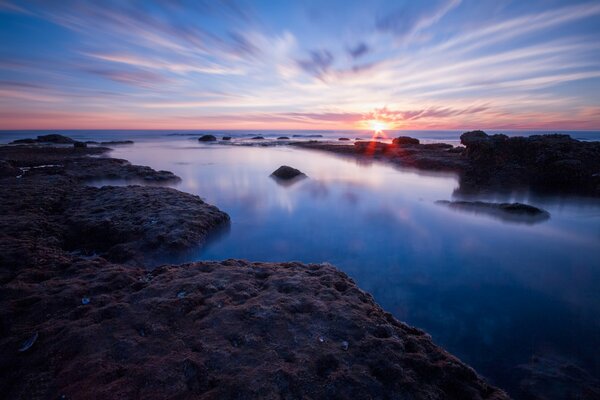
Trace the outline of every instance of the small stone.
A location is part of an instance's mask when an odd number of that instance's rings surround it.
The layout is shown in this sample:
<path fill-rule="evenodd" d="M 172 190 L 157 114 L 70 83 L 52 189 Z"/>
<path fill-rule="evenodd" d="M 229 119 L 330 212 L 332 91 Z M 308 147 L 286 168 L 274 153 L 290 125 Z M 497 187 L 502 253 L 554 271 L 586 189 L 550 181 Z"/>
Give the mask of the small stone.
<path fill-rule="evenodd" d="M 342 341 L 341 346 L 344 351 L 347 351 L 349 347 L 349 343 L 346 341 Z"/>
<path fill-rule="evenodd" d="M 81 299 L 81 303 L 84 305 L 85 305 L 89 304 L 91 300 L 90 299 L 89 297 L 84 297 Z"/>
<path fill-rule="evenodd" d="M 181 291 L 177 293 L 177 298 L 182 299 L 186 297 L 186 293 L 185 291 Z"/>
<path fill-rule="evenodd" d="M 31 337 L 24 341 L 18 351 L 20 352 L 24 352 L 31 348 L 36 341 L 38 337 L 38 332 L 34 332 Z"/>
<path fill-rule="evenodd" d="M 319 336 L 318 339 L 318 341 L 322 343 L 325 342 L 325 338 L 323 336 Z"/>

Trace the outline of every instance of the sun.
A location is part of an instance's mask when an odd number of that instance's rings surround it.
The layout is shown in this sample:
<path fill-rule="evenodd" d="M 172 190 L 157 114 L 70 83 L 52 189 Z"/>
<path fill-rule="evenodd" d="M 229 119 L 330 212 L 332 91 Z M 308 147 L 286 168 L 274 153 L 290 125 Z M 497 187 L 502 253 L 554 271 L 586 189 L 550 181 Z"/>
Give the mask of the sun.
<path fill-rule="evenodd" d="M 370 129 L 377 133 L 381 132 L 385 130 L 389 129 L 389 125 L 385 122 L 377 120 L 370 120 L 368 123 Z"/>

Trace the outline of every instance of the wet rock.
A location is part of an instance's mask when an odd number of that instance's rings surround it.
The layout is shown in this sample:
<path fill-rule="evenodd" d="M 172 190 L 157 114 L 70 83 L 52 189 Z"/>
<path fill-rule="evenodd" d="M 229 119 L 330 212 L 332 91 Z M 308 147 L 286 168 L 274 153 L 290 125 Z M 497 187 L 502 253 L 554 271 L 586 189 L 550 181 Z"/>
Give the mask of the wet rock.
<path fill-rule="evenodd" d="M 280 136 L 282 137 L 278 137 L 277 140 L 289 140 L 290 138 L 286 136 Z"/>
<path fill-rule="evenodd" d="M 62 144 L 72 144 L 76 141 L 68 137 L 58 134 L 50 134 L 48 135 L 42 135 L 37 137 L 36 141 L 39 142 L 51 143 Z"/>
<path fill-rule="evenodd" d="M 600 169 L 600 142 L 584 142 L 573 139 L 568 135 L 559 134 L 537 135 L 526 137 L 509 137 L 505 135 L 488 135 L 482 131 L 473 131 L 461 134 L 461 142 L 466 148 L 464 153 L 470 164 L 461 183 L 466 186 L 478 186 L 525 185 L 547 190 L 574 191 L 584 191 L 600 194 L 600 188 L 594 176 Z"/>
<path fill-rule="evenodd" d="M 222 139 L 224 141 L 229 141 L 233 138 L 230 136 L 223 136 Z"/>
<path fill-rule="evenodd" d="M 530 205 L 519 203 L 496 203 L 477 201 L 449 201 L 439 200 L 436 204 L 444 205 L 454 209 L 489 215 L 509 222 L 535 223 L 544 221 L 550 218 L 550 214 L 544 210 Z"/>
<path fill-rule="evenodd" d="M 262 140 L 266 139 L 262 136 L 255 136 L 250 139 L 252 140 Z"/>
<path fill-rule="evenodd" d="M 350 141 L 350 139 L 345 137 L 341 137 L 337 140 L 340 141 Z"/>
<path fill-rule="evenodd" d="M 414 138 L 406 136 L 401 136 L 392 140 L 392 143 L 396 145 L 416 145 L 420 144 L 420 143 L 419 139 Z"/>
<path fill-rule="evenodd" d="M 0 160 L 0 178 L 3 177 L 14 177 L 18 176 L 22 174 L 22 171 L 18 168 L 14 166 L 11 162 L 3 160 Z"/>
<path fill-rule="evenodd" d="M 87 148 L 87 144 L 84 142 L 80 142 L 78 141 L 73 143 L 74 148 Z"/>
<path fill-rule="evenodd" d="M 285 166 L 281 166 L 270 175 L 280 179 L 287 180 L 295 178 L 300 176 L 304 176 L 306 175 L 299 170 L 289 166 L 283 165 Z"/>
<path fill-rule="evenodd" d="M 203 142 L 207 142 L 216 141 L 217 139 L 214 135 L 206 134 L 208 135 L 204 135 L 199 138 L 198 137 L 198 141 Z"/>

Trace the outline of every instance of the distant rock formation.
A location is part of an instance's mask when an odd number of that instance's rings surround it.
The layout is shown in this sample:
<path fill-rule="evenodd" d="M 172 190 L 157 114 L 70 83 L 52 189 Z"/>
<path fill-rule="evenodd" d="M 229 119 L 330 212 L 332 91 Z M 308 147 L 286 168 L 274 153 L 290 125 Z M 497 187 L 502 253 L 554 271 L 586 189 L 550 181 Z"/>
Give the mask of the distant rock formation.
<path fill-rule="evenodd" d="M 477 201 L 453 201 L 439 200 L 436 204 L 444 205 L 454 209 L 470 212 L 489 215 L 509 222 L 534 223 L 544 221 L 550 218 L 550 214 L 546 211 L 530 205 L 519 203 L 497 203 Z"/>
<path fill-rule="evenodd" d="M 208 135 L 204 135 L 199 138 L 198 137 L 198 141 L 203 142 L 207 142 L 216 141 L 217 139 L 214 135 L 206 134 Z"/>

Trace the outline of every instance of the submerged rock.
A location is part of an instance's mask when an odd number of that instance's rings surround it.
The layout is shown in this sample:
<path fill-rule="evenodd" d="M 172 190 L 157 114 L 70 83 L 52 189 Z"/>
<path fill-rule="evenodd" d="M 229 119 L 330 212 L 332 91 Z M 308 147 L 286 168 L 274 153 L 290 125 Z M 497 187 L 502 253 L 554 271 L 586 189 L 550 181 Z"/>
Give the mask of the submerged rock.
<path fill-rule="evenodd" d="M 419 139 L 414 138 L 406 136 L 401 136 L 392 140 L 392 143 L 396 145 L 416 145 L 420 144 L 420 143 Z"/>
<path fill-rule="evenodd" d="M 530 205 L 519 203 L 496 203 L 477 201 L 453 201 L 439 200 L 436 204 L 444 205 L 454 209 L 490 215 L 506 221 L 513 222 L 534 223 L 544 221 L 550 218 L 550 214 L 544 210 Z"/>
<path fill-rule="evenodd" d="M 270 175 L 276 177 L 278 177 L 276 178 L 287 180 L 295 178 L 300 176 L 304 176 L 306 175 L 299 170 L 289 166 L 283 165 L 285 166 L 281 166 Z"/>
<path fill-rule="evenodd" d="M 213 135 L 207 134 L 209 135 L 204 135 L 199 138 L 198 137 L 198 141 L 203 142 L 208 142 L 215 141 L 218 139 Z"/>
<path fill-rule="evenodd" d="M 262 140 L 266 139 L 262 136 L 255 136 L 250 139 L 252 140 Z"/>
<path fill-rule="evenodd" d="M 230 136 L 223 136 L 222 139 L 224 141 L 229 141 L 233 138 Z"/>
<path fill-rule="evenodd" d="M 278 137 L 277 140 L 289 140 L 290 138 L 286 136 L 280 136 L 282 137 Z"/>
<path fill-rule="evenodd" d="M 350 139 L 346 137 L 341 137 L 337 140 L 342 141 L 350 141 Z"/>

